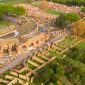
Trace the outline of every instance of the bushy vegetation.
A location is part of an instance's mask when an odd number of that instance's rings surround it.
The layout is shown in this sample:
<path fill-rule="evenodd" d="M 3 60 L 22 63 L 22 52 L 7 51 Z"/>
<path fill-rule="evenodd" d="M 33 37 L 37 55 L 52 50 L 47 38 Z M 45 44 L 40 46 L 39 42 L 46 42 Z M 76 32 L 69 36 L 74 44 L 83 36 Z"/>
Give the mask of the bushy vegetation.
<path fill-rule="evenodd" d="M 19 6 L 20 7 L 15 7 L 12 5 L 0 4 L 0 16 L 3 17 L 5 15 L 18 15 L 16 16 L 23 15 L 25 13 L 25 9 L 24 8 Z"/>
<path fill-rule="evenodd" d="M 78 14 L 71 12 L 73 13 L 63 14 L 61 13 L 58 18 L 57 17 L 55 22 L 56 26 L 58 26 L 60 28 L 66 28 L 64 27 L 71 23 L 75 22 L 81 19 L 81 18 Z"/>
<path fill-rule="evenodd" d="M 64 72 L 65 74 L 63 66 L 56 61 L 58 60 L 55 60 L 45 68 L 41 70 L 39 74 L 35 79 L 34 81 L 35 85 L 40 85 L 40 83 L 44 83 L 46 85 L 55 85 L 53 84 L 58 85 L 60 84 L 61 85 L 61 81 L 63 78 Z"/>
<path fill-rule="evenodd" d="M 85 7 L 83 7 L 82 9 L 81 7 L 81 12 L 84 12 L 85 14 Z"/>

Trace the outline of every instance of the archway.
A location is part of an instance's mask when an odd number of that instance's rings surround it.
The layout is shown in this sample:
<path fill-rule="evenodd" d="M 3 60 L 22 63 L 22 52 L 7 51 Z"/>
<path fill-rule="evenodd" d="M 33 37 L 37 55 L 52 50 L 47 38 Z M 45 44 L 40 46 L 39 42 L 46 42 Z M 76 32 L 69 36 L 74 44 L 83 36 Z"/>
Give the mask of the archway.
<path fill-rule="evenodd" d="M 18 45 L 14 44 L 11 49 L 12 52 L 17 52 L 17 46 Z"/>
<path fill-rule="evenodd" d="M 37 46 L 39 44 L 39 40 L 37 40 L 36 42 Z"/>
<path fill-rule="evenodd" d="M 32 42 L 29 46 L 29 50 L 33 49 L 34 44 Z"/>
<path fill-rule="evenodd" d="M 26 51 L 27 49 L 27 48 L 24 44 L 23 46 L 23 50 Z"/>
<path fill-rule="evenodd" d="M 9 54 L 9 49 L 8 45 L 4 45 L 3 48 L 3 54 L 4 56 L 8 56 Z"/>

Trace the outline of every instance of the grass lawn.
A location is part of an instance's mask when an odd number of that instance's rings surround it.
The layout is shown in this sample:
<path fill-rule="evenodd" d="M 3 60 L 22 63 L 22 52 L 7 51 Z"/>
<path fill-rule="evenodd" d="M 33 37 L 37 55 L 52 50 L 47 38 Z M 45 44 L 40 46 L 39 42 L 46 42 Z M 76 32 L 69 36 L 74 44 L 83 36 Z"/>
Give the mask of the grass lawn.
<path fill-rule="evenodd" d="M 85 49 L 85 41 L 81 41 L 80 43 L 75 46 L 77 47 L 81 50 Z"/>
<path fill-rule="evenodd" d="M 69 46 L 75 42 L 73 39 L 75 39 L 71 36 L 68 36 L 58 44 L 61 46 L 68 47 Z"/>
<path fill-rule="evenodd" d="M 8 26 L 12 23 L 11 22 L 7 20 L 3 20 L 1 21 L 0 22 L 0 26 Z"/>
<path fill-rule="evenodd" d="M 64 12 L 53 10 L 55 9 L 48 9 L 44 11 L 46 12 L 46 13 L 54 15 L 59 15 Z"/>

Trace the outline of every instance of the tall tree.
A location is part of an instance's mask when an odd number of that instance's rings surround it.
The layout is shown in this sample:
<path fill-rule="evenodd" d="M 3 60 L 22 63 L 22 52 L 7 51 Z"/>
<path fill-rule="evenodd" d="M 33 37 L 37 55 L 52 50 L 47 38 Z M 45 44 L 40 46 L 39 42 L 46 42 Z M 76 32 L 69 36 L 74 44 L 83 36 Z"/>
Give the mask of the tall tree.
<path fill-rule="evenodd" d="M 62 13 L 63 14 L 59 14 L 61 15 L 57 18 L 56 19 L 55 23 L 57 27 L 58 26 L 60 29 L 64 29 L 65 25 L 66 27 L 66 22 L 64 17 L 66 16 Z"/>
<path fill-rule="evenodd" d="M 76 22 L 75 22 L 72 27 L 73 33 L 75 35 L 78 37 L 82 37 L 83 38 L 84 37 L 85 39 L 85 20 L 80 20 Z"/>

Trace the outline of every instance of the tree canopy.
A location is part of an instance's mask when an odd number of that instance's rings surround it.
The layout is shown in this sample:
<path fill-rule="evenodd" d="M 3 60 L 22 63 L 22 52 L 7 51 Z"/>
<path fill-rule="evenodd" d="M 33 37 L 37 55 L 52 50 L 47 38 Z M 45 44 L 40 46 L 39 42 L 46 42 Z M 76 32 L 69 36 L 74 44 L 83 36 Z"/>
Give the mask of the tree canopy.
<path fill-rule="evenodd" d="M 73 13 L 69 13 L 65 15 L 65 19 L 66 21 L 75 22 L 81 19 L 79 15 L 75 13 L 71 12 Z"/>
<path fill-rule="evenodd" d="M 14 14 L 18 16 L 18 15 L 22 15 L 26 13 L 25 12 L 26 10 L 22 7 L 18 6 L 20 7 L 16 7 L 12 5 L 0 4 L 0 17 L 5 16 L 3 15 Z"/>
<path fill-rule="evenodd" d="M 77 21 L 81 19 L 81 18 L 78 14 L 71 12 L 73 13 L 69 13 L 67 14 L 61 13 L 58 18 L 57 17 L 55 22 L 56 26 L 58 26 L 60 28 L 66 28 L 64 27 L 68 25 L 68 22 L 72 23 Z"/>
<path fill-rule="evenodd" d="M 83 7 L 82 9 L 81 7 L 81 12 L 84 12 L 85 14 L 85 7 Z"/>
<path fill-rule="evenodd" d="M 57 26 L 62 29 L 63 28 L 66 26 L 65 17 L 64 19 L 65 15 L 64 14 L 60 14 L 58 18 L 57 17 L 55 22 L 56 26 Z"/>
<path fill-rule="evenodd" d="M 68 5 L 80 5 L 78 6 L 84 5 L 85 7 L 85 0 L 52 0 L 53 2 L 58 3 L 60 3 Z M 48 0 L 50 1 L 51 1 L 51 0 Z"/>
<path fill-rule="evenodd" d="M 73 28 L 72 31 L 73 29 L 73 34 L 77 36 L 80 36 L 85 37 L 85 20 L 80 20 L 76 22 L 73 24 Z"/>
<path fill-rule="evenodd" d="M 24 8 L 19 6 L 20 7 L 15 7 L 11 8 L 10 12 L 9 13 L 17 15 L 17 16 L 22 15 L 25 13 L 25 9 Z"/>

